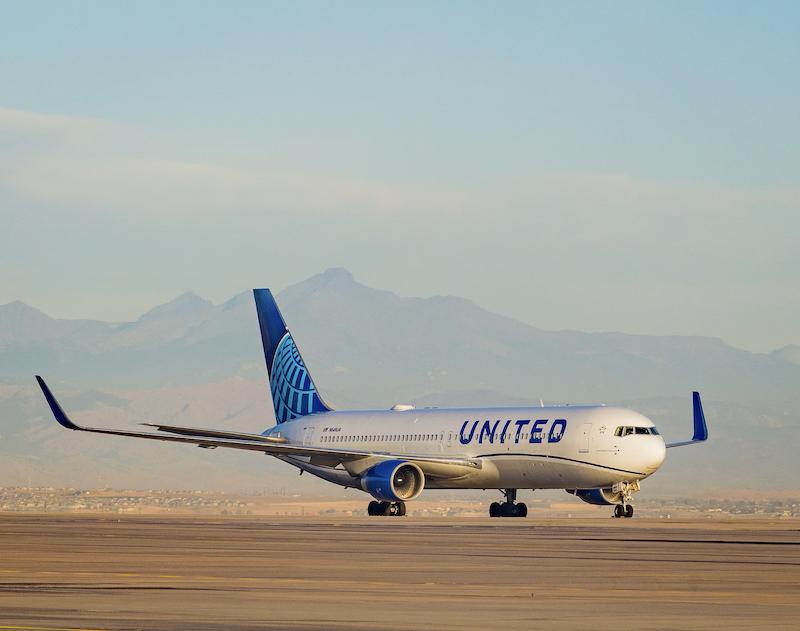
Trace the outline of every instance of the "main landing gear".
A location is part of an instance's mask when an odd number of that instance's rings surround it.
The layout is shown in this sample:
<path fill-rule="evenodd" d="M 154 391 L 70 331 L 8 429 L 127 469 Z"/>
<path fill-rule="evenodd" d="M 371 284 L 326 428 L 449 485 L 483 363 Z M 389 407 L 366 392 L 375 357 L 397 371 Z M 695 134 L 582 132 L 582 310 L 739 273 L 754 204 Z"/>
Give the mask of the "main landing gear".
<path fill-rule="evenodd" d="M 630 504 L 616 504 L 614 510 L 613 518 L 632 518 L 634 513 L 634 507 Z"/>
<path fill-rule="evenodd" d="M 516 503 L 516 497 L 517 489 L 504 489 L 505 500 L 503 503 L 493 502 L 489 508 L 489 513 L 490 517 L 527 517 L 527 506 L 524 502 Z"/>
<path fill-rule="evenodd" d="M 373 516 L 406 516 L 406 506 L 404 502 L 371 501 L 368 506 L 368 515 Z"/>

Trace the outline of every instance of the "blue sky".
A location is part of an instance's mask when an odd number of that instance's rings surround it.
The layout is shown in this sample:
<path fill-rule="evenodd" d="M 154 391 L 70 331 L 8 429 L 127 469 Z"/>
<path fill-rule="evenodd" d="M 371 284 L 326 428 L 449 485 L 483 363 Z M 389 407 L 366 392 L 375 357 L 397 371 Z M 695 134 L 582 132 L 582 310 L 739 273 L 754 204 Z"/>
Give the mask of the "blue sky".
<path fill-rule="evenodd" d="M 0 219 L 0 303 L 20 298 L 56 316 L 126 319 L 189 288 L 218 301 L 253 285 L 284 286 L 330 266 L 344 265 L 365 282 L 409 295 L 456 294 L 544 328 L 714 335 L 754 351 L 800 342 L 800 247 L 800 26 L 798 3 L 406 3 L 49 3 L 0 4 Z"/>

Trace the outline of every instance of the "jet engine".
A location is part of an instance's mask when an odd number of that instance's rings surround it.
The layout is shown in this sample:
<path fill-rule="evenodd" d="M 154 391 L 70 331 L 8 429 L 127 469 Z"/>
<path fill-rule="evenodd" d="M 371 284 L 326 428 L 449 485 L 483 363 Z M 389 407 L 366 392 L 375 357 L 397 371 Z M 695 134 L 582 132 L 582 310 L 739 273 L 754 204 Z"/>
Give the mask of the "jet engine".
<path fill-rule="evenodd" d="M 616 492 L 611 488 L 600 488 L 598 489 L 568 489 L 567 492 L 574 495 L 583 501 L 595 505 L 613 505 L 622 503 L 622 492 Z"/>
<path fill-rule="evenodd" d="M 361 488 L 380 501 L 396 502 L 413 500 L 421 493 L 424 487 L 425 479 L 423 471 L 415 464 L 400 460 L 388 460 L 375 465 L 363 474 L 360 481 Z"/>

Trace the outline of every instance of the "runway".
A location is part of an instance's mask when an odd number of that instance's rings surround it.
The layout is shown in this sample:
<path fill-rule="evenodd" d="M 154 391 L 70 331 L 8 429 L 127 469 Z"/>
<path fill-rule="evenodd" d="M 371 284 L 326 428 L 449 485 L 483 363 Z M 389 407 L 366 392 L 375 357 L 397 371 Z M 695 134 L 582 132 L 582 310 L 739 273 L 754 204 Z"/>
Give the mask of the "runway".
<path fill-rule="evenodd" d="M 405 518 L 168 518 L 0 514 L 0 629 L 146 629 L 198 631 L 212 629 L 477 629 L 482 628 L 635 629 L 797 629 L 800 618 L 800 522 L 755 520 L 692 522 L 596 519 L 574 520 Z"/>

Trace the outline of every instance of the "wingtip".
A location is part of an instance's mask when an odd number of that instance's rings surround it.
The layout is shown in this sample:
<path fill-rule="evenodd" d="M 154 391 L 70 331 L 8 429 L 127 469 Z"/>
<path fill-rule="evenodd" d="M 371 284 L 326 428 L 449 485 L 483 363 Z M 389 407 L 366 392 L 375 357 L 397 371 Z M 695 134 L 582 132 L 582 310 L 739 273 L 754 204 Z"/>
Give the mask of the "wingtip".
<path fill-rule="evenodd" d="M 694 433 L 693 440 L 698 442 L 707 440 L 708 436 L 708 431 L 699 391 L 693 391 Z"/>
<path fill-rule="evenodd" d="M 81 428 L 72 422 L 56 399 L 42 377 L 37 374 L 35 377 L 52 412 L 57 422 L 65 428 L 73 430 L 80 430 Z"/>

